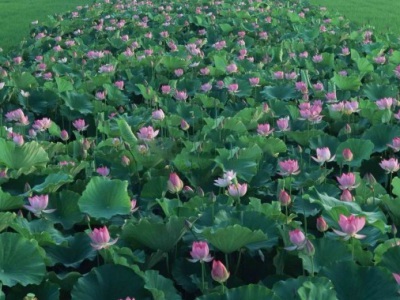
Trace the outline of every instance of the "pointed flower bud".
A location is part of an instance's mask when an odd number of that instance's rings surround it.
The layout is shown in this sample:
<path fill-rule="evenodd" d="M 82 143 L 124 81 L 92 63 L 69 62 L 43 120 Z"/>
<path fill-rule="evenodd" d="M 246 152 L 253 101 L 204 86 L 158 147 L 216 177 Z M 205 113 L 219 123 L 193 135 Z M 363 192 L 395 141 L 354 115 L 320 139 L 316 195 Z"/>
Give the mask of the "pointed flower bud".
<path fill-rule="evenodd" d="M 317 226 L 316 224 L 318 231 L 323 232 L 327 231 L 329 227 L 326 222 L 324 218 L 321 216 L 317 218 Z"/>
<path fill-rule="evenodd" d="M 223 263 L 219 261 L 215 260 L 214 259 L 212 266 L 211 277 L 212 275 L 213 280 L 218 281 L 216 282 L 222 283 L 228 280 L 230 274 L 227 270 Z"/>
<path fill-rule="evenodd" d="M 167 182 L 169 192 L 174 193 L 178 193 L 183 189 L 184 185 L 183 181 L 182 181 L 176 173 L 171 173 L 169 177 L 168 184 Z"/>

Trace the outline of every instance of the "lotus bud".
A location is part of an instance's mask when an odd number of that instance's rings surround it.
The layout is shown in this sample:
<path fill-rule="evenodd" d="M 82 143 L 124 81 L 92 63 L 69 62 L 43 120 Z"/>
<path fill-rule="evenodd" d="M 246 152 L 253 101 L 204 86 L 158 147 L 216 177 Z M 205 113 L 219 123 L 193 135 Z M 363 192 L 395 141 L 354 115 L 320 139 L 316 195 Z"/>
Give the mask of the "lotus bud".
<path fill-rule="evenodd" d="M 82 144 L 83 151 L 84 150 L 89 150 L 91 145 L 90 146 L 90 142 L 87 138 L 83 139 Z"/>
<path fill-rule="evenodd" d="M 213 280 L 218 281 L 216 282 L 222 283 L 228 280 L 230 274 L 227 270 L 225 266 L 220 261 L 214 260 L 212 266 L 211 277 L 212 275 Z"/>
<path fill-rule="evenodd" d="M 317 218 L 317 224 L 316 224 L 318 231 L 323 232 L 327 231 L 329 227 L 326 222 L 324 218 L 322 216 Z"/>
<path fill-rule="evenodd" d="M 341 201 L 350 202 L 354 201 L 353 200 L 353 197 L 350 191 L 346 189 L 345 190 L 344 189 L 340 198 Z"/>
<path fill-rule="evenodd" d="M 83 149 L 81 149 L 80 153 L 80 157 L 81 155 L 82 159 L 86 159 L 88 155 L 88 154 L 87 150 Z"/>
<path fill-rule="evenodd" d="M 345 161 L 348 162 L 352 161 L 353 159 L 353 155 L 352 151 L 348 148 L 345 148 L 342 153 L 342 155 Z"/>
<path fill-rule="evenodd" d="M 186 130 L 185 131 L 189 129 L 190 127 L 190 126 L 183 118 L 181 121 L 181 125 L 180 123 L 182 130 Z"/>
<path fill-rule="evenodd" d="M 304 251 L 308 256 L 313 256 L 315 253 L 315 248 L 311 241 L 307 239 L 305 246 Z"/>
<path fill-rule="evenodd" d="M 283 189 L 282 189 L 279 194 L 279 197 L 278 198 L 282 206 L 288 206 L 291 202 L 291 198 L 289 194 Z"/>
<path fill-rule="evenodd" d="M 169 177 L 168 184 L 167 182 L 169 192 L 174 193 L 178 193 L 182 190 L 184 185 L 183 182 L 176 173 L 171 173 Z"/>
<path fill-rule="evenodd" d="M 67 141 L 69 139 L 69 135 L 67 131 L 66 130 L 62 130 L 60 134 L 60 138 L 64 141 Z"/>
<path fill-rule="evenodd" d="M 345 129 L 344 127 L 344 132 L 347 134 L 351 134 L 352 130 L 350 124 L 346 124 Z"/>

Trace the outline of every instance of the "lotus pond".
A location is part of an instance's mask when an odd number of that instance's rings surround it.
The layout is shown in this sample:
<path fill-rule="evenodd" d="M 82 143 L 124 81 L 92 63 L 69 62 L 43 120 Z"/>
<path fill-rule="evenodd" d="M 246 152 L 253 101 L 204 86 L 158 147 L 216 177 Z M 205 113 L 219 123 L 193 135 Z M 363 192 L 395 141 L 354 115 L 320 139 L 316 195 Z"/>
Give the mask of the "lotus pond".
<path fill-rule="evenodd" d="M 31 26 L 31 39 L 12 55 L 0 54 L 0 265 L 1 299 L 74 299 L 78 300 L 157 299 L 193 299 L 206 300 L 229 299 L 350 299 L 355 300 L 398 299 L 400 285 L 400 245 L 397 228 L 400 224 L 399 127 L 400 39 L 394 34 L 378 35 L 370 28 L 355 27 L 347 20 L 301 1 L 120 1 L 96 2 Z"/>

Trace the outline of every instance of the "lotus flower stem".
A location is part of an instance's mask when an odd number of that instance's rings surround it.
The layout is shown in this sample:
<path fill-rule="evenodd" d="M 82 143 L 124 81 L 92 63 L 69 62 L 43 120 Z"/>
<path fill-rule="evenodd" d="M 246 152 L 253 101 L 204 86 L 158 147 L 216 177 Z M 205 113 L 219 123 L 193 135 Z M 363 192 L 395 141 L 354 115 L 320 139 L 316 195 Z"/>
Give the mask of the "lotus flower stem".
<path fill-rule="evenodd" d="M 311 259 L 311 277 L 314 277 L 314 257 L 312 254 Z"/>
<path fill-rule="evenodd" d="M 225 259 L 226 269 L 229 270 L 229 264 L 228 255 L 229 254 L 225 253 Z"/>
<path fill-rule="evenodd" d="M 239 268 L 240 262 L 241 264 L 241 259 L 242 253 L 241 248 L 239 251 L 239 255 L 236 266 L 235 271 L 235 276 L 237 273 Z"/>
<path fill-rule="evenodd" d="M 290 223 L 288 221 L 288 205 L 285 205 L 285 210 L 286 220 L 286 224 Z"/>
<path fill-rule="evenodd" d="M 201 287 L 202 287 L 201 289 L 203 294 L 204 294 L 205 288 L 205 266 L 204 261 L 200 261 L 201 265 L 202 279 L 202 283 Z"/>
<path fill-rule="evenodd" d="M 354 260 L 354 256 L 355 246 L 355 238 L 351 238 L 352 240 L 352 260 Z"/>

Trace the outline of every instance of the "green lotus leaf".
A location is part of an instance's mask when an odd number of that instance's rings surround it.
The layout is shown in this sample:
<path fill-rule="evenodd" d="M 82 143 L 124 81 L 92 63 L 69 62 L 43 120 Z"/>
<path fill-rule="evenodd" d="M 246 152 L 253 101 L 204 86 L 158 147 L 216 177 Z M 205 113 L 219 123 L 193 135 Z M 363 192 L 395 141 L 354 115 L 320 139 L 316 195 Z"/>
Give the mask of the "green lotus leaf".
<path fill-rule="evenodd" d="M 172 71 L 179 68 L 186 68 L 187 64 L 188 66 L 188 61 L 184 59 L 179 57 L 167 56 L 163 56 L 160 61 L 159 63 L 163 65 L 167 70 Z"/>
<path fill-rule="evenodd" d="M 73 111 L 76 111 L 82 114 L 89 114 L 93 113 L 93 111 L 94 107 L 90 96 L 85 94 L 81 94 L 74 91 L 68 91 L 62 94 L 61 93 L 61 97 L 64 101 L 67 107 Z"/>
<path fill-rule="evenodd" d="M 313 149 L 328 147 L 332 155 L 336 152 L 336 150 L 340 143 L 337 137 L 326 134 L 322 134 L 322 135 L 315 136 L 310 139 L 310 148 Z"/>
<path fill-rule="evenodd" d="M 280 86 L 266 86 L 261 93 L 266 100 L 273 99 L 284 100 L 288 100 L 297 98 L 298 94 L 298 93 L 292 85 L 282 85 Z"/>
<path fill-rule="evenodd" d="M 31 73 L 27 72 L 21 72 L 23 73 L 17 72 L 13 72 L 11 76 L 17 88 L 24 90 L 37 87 L 38 85 L 38 83 L 36 79 Z"/>
<path fill-rule="evenodd" d="M 68 267 L 78 268 L 81 262 L 86 259 L 92 260 L 96 257 L 96 252 L 90 244 L 91 240 L 89 236 L 85 233 L 77 233 L 72 237 L 68 237 L 66 240 L 68 244 L 56 245 L 51 245 L 44 247 L 46 254 L 50 261 L 52 266 L 58 263 Z"/>
<path fill-rule="evenodd" d="M 341 164 L 346 164 L 352 167 L 360 167 L 363 160 L 368 160 L 373 152 L 374 148 L 374 143 L 368 140 L 362 139 L 349 139 L 339 145 L 336 151 L 336 161 Z M 353 154 L 353 158 L 350 162 L 346 162 L 343 157 L 342 153 L 345 148 L 350 149 Z"/>
<path fill-rule="evenodd" d="M 7 300 L 17 300 L 26 299 L 25 296 L 29 293 L 34 294 L 37 299 L 56 300 L 60 300 L 60 288 L 57 284 L 46 281 L 44 281 L 39 285 L 29 285 L 25 287 L 17 286 L 13 287 L 7 296 Z"/>
<path fill-rule="evenodd" d="M 122 139 L 130 145 L 132 146 L 136 144 L 137 143 L 137 139 L 131 128 L 125 119 L 119 118 L 115 120 L 117 120 L 118 128 L 119 128 Z"/>
<path fill-rule="evenodd" d="M 154 300 L 181 300 L 182 298 L 177 292 L 172 281 L 159 274 L 159 272 L 154 270 L 149 270 L 145 272 L 144 279 L 146 283 L 144 287 L 151 292 Z"/>
<path fill-rule="evenodd" d="M 390 247 L 387 251 L 383 253 L 381 260 L 378 265 L 379 266 L 387 268 L 390 272 L 395 273 L 400 273 L 400 247 L 396 246 L 395 242 L 392 242 Z"/>
<path fill-rule="evenodd" d="M 400 135 L 400 127 L 395 125 L 380 124 L 374 125 L 368 129 L 363 133 L 362 138 L 365 140 L 371 141 L 374 145 L 373 152 L 382 152 L 388 149 L 388 144 L 392 144 L 392 140 Z M 386 134 L 382 134 L 383 131 Z"/>
<path fill-rule="evenodd" d="M 353 262 L 348 261 L 344 262 L 339 262 L 328 267 L 324 267 L 321 271 L 320 275 L 327 277 L 332 281 L 336 291 L 338 299 L 350 299 L 354 300 L 377 299 L 393 300 L 398 299 L 398 287 L 391 273 L 383 269 L 376 267 L 364 267 L 358 266 Z"/>
<path fill-rule="evenodd" d="M 0 236 L 0 280 L 3 285 L 11 287 L 17 284 L 24 286 L 31 284 L 39 284 L 44 278 L 46 269 L 45 266 L 44 261 L 39 251 L 37 243 L 29 240 L 15 233 L 2 233 Z"/>
<path fill-rule="evenodd" d="M 61 77 L 57 77 L 55 78 L 57 85 L 59 94 L 60 93 L 74 90 L 74 87 L 71 81 L 65 78 Z"/>
<path fill-rule="evenodd" d="M 131 207 L 130 198 L 127 191 L 128 181 L 114 180 L 103 177 L 93 177 L 87 185 L 82 195 L 78 201 L 78 205 L 81 211 L 88 214 L 93 217 L 98 218 L 105 218 L 107 219 L 119 214 L 124 215 L 129 215 Z"/>
<path fill-rule="evenodd" d="M 336 73 L 335 74 L 332 80 L 339 89 L 346 91 L 351 90 L 355 91 L 359 90 L 360 86 L 362 85 L 361 80 L 362 79 L 355 75 L 346 76 L 342 76 Z"/>
<path fill-rule="evenodd" d="M 129 222 L 123 227 L 122 235 L 122 239 L 128 242 L 139 243 L 153 250 L 169 251 L 176 245 L 186 231 L 184 218 L 180 218 L 173 216 L 165 223 L 160 220 L 156 220 L 147 218 L 143 218 L 136 224 Z"/>
<path fill-rule="evenodd" d="M 214 294 L 206 295 L 196 298 L 196 300 L 237 300 L 252 299 L 275 300 L 280 299 L 274 295 L 273 291 L 262 285 L 257 285 L 251 284 L 227 290 L 224 294 Z"/>
<path fill-rule="evenodd" d="M 35 141 L 26 143 L 20 147 L 14 143 L 0 138 L 0 164 L 12 169 L 18 170 L 18 174 L 25 174 L 30 173 L 33 168 L 38 167 L 44 167 L 49 160 L 49 158 L 45 150 Z"/>
<path fill-rule="evenodd" d="M 61 273 L 57 273 L 57 274 L 53 271 L 47 273 L 50 281 L 55 283 L 60 286 L 61 289 L 70 292 L 77 281 L 83 275 L 78 272 L 73 271 Z"/>
<path fill-rule="evenodd" d="M 46 114 L 49 110 L 53 108 L 57 105 L 58 97 L 57 93 L 53 91 L 49 90 L 39 87 L 38 89 L 30 90 L 29 92 L 30 94 L 28 98 L 29 108 L 34 112 L 40 114 Z"/>
<path fill-rule="evenodd" d="M 312 130 L 300 131 L 291 131 L 287 132 L 287 135 L 289 139 L 293 140 L 302 146 L 308 147 L 307 146 L 309 145 L 310 141 L 313 137 L 317 137 L 324 134 L 325 133 L 321 130 L 311 129 Z"/>
<path fill-rule="evenodd" d="M 22 207 L 23 203 L 24 205 L 23 197 L 19 196 L 12 196 L 12 195 L 8 193 L 3 191 L 1 187 L 0 188 L 0 211 L 5 211 L 14 209 Z"/>
<path fill-rule="evenodd" d="M 311 241 L 315 248 L 315 255 L 311 257 L 302 253 L 299 254 L 303 262 L 303 266 L 309 273 L 314 272 L 318 273 L 322 267 L 327 267 L 330 265 L 340 261 L 351 261 L 352 259 L 351 250 L 343 243 L 333 240 L 326 238 L 322 238 Z"/>
<path fill-rule="evenodd" d="M 72 182 L 73 182 L 73 180 L 72 176 L 66 173 L 62 172 L 57 172 L 59 173 L 52 173 L 48 175 L 45 179 L 43 183 L 33 186 L 31 190 L 37 193 L 46 194 L 55 193 L 59 188 L 65 184 Z"/>
<path fill-rule="evenodd" d="M 87 275 L 78 279 L 72 290 L 71 295 L 71 300 L 92 300 L 94 299 L 99 300 L 124 299 L 127 297 L 133 297 L 139 299 L 148 299 L 149 293 L 144 289 L 145 281 L 130 268 L 119 265 L 103 265 L 103 266 L 95 268 Z"/>
<path fill-rule="evenodd" d="M 1 212 L 0 215 L 0 232 L 9 227 L 10 225 L 16 217 L 17 216 L 15 213 L 7 212 Z"/>
<path fill-rule="evenodd" d="M 368 84 L 363 87 L 362 92 L 364 96 L 371 100 L 375 101 L 384 98 L 393 97 L 391 98 L 396 98 L 399 89 L 394 86 L 387 86 L 376 84 Z"/>
<path fill-rule="evenodd" d="M 267 138 L 260 136 L 256 135 L 258 136 L 241 136 L 239 139 L 242 144 L 243 142 L 243 147 L 245 147 L 245 145 L 249 145 L 251 143 L 255 143 L 260 147 L 263 152 L 275 157 L 276 157 L 280 154 L 278 153 L 283 153 L 287 151 L 287 147 L 284 141 L 278 138 L 271 137 Z"/>
<path fill-rule="evenodd" d="M 298 291 L 301 300 L 315 299 L 326 300 L 335 300 L 337 299 L 335 290 L 331 287 L 327 287 L 325 283 L 314 284 L 313 282 L 305 282 L 302 286 Z"/>
<path fill-rule="evenodd" d="M 236 224 L 236 225 L 225 227 L 227 228 L 220 228 L 214 231 L 208 228 L 203 231 L 202 234 L 206 240 L 221 251 L 227 254 L 237 251 L 249 244 L 265 241 L 267 240 L 267 236 L 260 230 L 256 230 L 252 231 L 251 229 Z"/>

